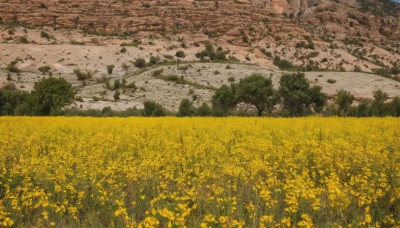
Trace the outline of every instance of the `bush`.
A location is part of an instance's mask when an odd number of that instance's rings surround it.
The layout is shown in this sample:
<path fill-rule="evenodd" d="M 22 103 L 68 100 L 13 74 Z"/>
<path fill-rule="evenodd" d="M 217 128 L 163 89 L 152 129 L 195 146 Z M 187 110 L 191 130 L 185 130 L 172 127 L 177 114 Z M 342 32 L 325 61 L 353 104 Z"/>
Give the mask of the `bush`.
<path fill-rule="evenodd" d="M 222 48 L 218 48 L 216 52 L 214 48 L 211 44 L 206 44 L 204 50 L 196 54 L 195 56 L 200 59 L 203 60 L 207 58 L 212 61 L 227 61 L 227 57 L 225 56 L 230 52 L 228 51 L 223 51 Z"/>
<path fill-rule="evenodd" d="M 43 73 L 44 76 L 47 72 L 49 72 L 51 68 L 49 67 L 51 66 L 44 65 L 46 66 L 42 66 L 38 68 L 39 71 Z"/>
<path fill-rule="evenodd" d="M 48 40 L 53 39 L 53 36 L 44 31 L 43 32 L 42 30 L 40 34 L 42 38 L 44 38 Z"/>
<path fill-rule="evenodd" d="M 183 58 L 187 56 L 186 55 L 185 52 L 180 50 L 181 51 L 177 51 L 175 56 L 179 58 Z"/>
<path fill-rule="evenodd" d="M 142 104 L 144 105 L 144 110 L 143 108 L 142 115 L 145 116 L 166 116 L 166 112 L 162 105 L 157 103 L 153 101 L 146 101 Z"/>
<path fill-rule="evenodd" d="M 74 70 L 74 72 L 76 75 L 78 79 L 79 80 L 84 81 L 88 79 L 91 79 L 93 77 L 94 73 L 88 70 L 82 71 L 82 70 L 78 68 Z"/>
<path fill-rule="evenodd" d="M 108 75 L 109 73 L 111 75 L 112 74 L 115 67 L 115 65 L 108 65 L 107 68 Z"/>
<path fill-rule="evenodd" d="M 201 106 L 196 110 L 196 115 L 199 116 L 210 116 L 214 113 L 213 112 L 212 110 L 207 103 L 203 102 Z"/>
<path fill-rule="evenodd" d="M 116 90 L 113 96 L 115 102 L 116 101 L 120 100 L 120 93 L 117 89 L 117 92 Z"/>
<path fill-rule="evenodd" d="M 327 81 L 328 83 L 333 84 L 337 82 L 335 79 L 328 79 Z"/>
<path fill-rule="evenodd" d="M 17 59 L 13 61 L 12 61 L 7 65 L 6 70 L 10 71 L 8 72 L 18 73 L 20 72 L 19 68 L 15 65 L 17 64 L 19 60 Z"/>
<path fill-rule="evenodd" d="M 344 90 L 340 90 L 338 93 L 335 101 L 338 106 L 338 114 L 341 116 L 346 116 L 348 108 L 350 107 L 353 102 L 354 98 L 354 96 L 350 94 L 350 92 Z"/>
<path fill-rule="evenodd" d="M 127 86 L 128 88 L 134 90 L 132 91 L 136 91 L 137 87 L 135 83 L 136 82 L 131 82 L 133 83 L 129 83 Z"/>
<path fill-rule="evenodd" d="M 52 78 L 42 79 L 37 83 L 35 84 L 33 94 L 32 92 L 34 103 L 33 111 L 34 109 L 38 115 L 49 115 L 53 113 L 57 113 L 65 106 L 73 102 L 75 96 L 75 92 L 71 84 L 62 78 Z"/>
<path fill-rule="evenodd" d="M 294 67 L 294 65 L 289 61 L 285 59 L 280 59 L 279 57 L 275 57 L 273 62 L 274 64 L 275 65 L 279 67 L 279 69 L 284 70 L 290 69 Z"/>
<path fill-rule="evenodd" d="M 135 60 L 134 65 L 135 67 L 140 68 L 144 68 L 146 65 L 146 61 L 142 58 L 138 58 L 140 59 Z"/>
<path fill-rule="evenodd" d="M 160 58 L 158 57 L 151 56 L 148 64 L 150 66 L 156 65 L 160 60 Z"/>
<path fill-rule="evenodd" d="M 362 72 L 362 70 L 360 66 L 356 65 L 355 67 L 354 65 L 354 72 Z"/>
<path fill-rule="evenodd" d="M 181 116 L 191 116 L 195 115 L 196 111 L 194 107 L 192 102 L 189 101 L 189 99 L 183 99 L 180 103 L 179 107 L 179 111 L 178 115 Z"/>

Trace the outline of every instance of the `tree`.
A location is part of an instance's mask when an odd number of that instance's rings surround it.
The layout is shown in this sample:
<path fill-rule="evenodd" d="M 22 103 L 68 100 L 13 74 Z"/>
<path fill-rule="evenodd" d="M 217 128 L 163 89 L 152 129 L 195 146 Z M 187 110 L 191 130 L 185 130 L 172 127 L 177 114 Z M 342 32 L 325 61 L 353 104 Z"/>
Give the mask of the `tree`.
<path fill-rule="evenodd" d="M 17 110 L 19 106 L 25 104 L 29 97 L 29 93 L 22 91 L 18 91 L 0 90 L 0 115 L 15 115 Z M 17 115 L 23 115 L 21 114 L 17 113 L 19 114 Z"/>
<path fill-rule="evenodd" d="M 269 77 L 269 79 L 264 78 L 261 74 L 254 74 L 249 77 L 240 80 L 236 90 L 236 97 L 238 102 L 242 102 L 250 104 L 254 106 L 257 110 L 258 117 L 259 115 L 260 117 L 265 110 L 270 114 L 274 106 L 277 102 L 277 100 L 274 96 L 275 92 L 273 88 L 272 81 Z"/>
<path fill-rule="evenodd" d="M 189 99 L 184 99 L 180 102 L 179 109 L 179 116 L 193 116 L 196 112 L 195 107 L 194 107 L 192 102 L 189 101 Z"/>
<path fill-rule="evenodd" d="M 318 112 L 322 110 L 326 103 L 327 98 L 326 94 L 322 93 L 320 87 L 315 86 L 310 88 L 310 85 L 303 73 L 294 73 L 292 74 L 286 74 L 281 77 L 280 82 L 280 87 L 278 93 L 281 98 L 283 110 L 288 112 L 288 116 L 302 116 L 313 111 Z"/>
<path fill-rule="evenodd" d="M 199 116 L 211 116 L 212 114 L 212 110 L 207 103 L 203 102 L 201 106 L 196 110 L 196 115 Z"/>
<path fill-rule="evenodd" d="M 386 109 L 386 105 L 385 103 L 388 98 L 388 94 L 380 89 L 373 91 L 374 102 L 373 100 L 372 107 L 372 114 L 375 115 L 381 116 L 385 115 Z"/>
<path fill-rule="evenodd" d="M 396 117 L 400 117 L 400 97 L 396 96 L 392 101 L 390 104 L 391 114 L 391 115 Z"/>
<path fill-rule="evenodd" d="M 342 89 L 337 93 L 336 102 L 337 106 L 338 104 L 338 111 L 339 115 L 346 115 L 347 111 L 347 110 L 353 102 L 354 98 L 354 96 L 350 94 L 351 93 L 347 91 Z"/>
<path fill-rule="evenodd" d="M 362 100 L 358 106 L 357 115 L 359 117 L 365 117 L 370 116 L 370 102 L 367 100 Z"/>
<path fill-rule="evenodd" d="M 234 90 L 234 84 L 230 87 L 226 85 L 222 85 L 219 89 L 216 90 L 212 98 L 212 104 L 216 115 L 221 116 L 228 115 L 231 109 L 232 109 L 236 106 L 236 102 Z"/>
<path fill-rule="evenodd" d="M 35 84 L 34 89 L 32 93 L 35 114 L 40 115 L 49 115 L 58 112 L 65 106 L 73 102 L 75 96 L 75 92 L 71 84 L 62 78 L 51 78 L 53 77 L 45 79 L 45 77 Z"/>
<path fill-rule="evenodd" d="M 142 112 L 143 115 L 146 116 L 165 116 L 166 114 L 166 112 L 162 105 L 157 103 L 153 101 L 146 101 L 142 104 L 144 104 L 144 108 Z"/>

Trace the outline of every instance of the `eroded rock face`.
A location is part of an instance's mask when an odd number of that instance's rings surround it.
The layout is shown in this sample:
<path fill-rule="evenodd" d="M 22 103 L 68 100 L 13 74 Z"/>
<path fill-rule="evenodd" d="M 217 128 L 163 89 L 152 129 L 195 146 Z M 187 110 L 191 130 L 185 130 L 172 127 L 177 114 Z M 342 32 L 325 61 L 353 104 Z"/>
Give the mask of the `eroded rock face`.
<path fill-rule="evenodd" d="M 90 29 L 100 31 L 129 31 L 134 32 L 140 30 L 156 31 L 173 30 L 179 30 L 185 28 L 196 28 L 200 26 L 211 27 L 215 26 L 221 29 L 231 28 L 246 23 L 254 21 L 253 15 L 266 15 L 270 13 L 298 13 L 317 3 L 320 0 L 198 0 L 160 0 L 156 1 L 122 0 L 99 0 L 95 1 L 79 0 L 54 0 L 50 1 L 42 0 L 20 0 L 6 1 L 4 0 L 0 2 L 0 18 L 6 22 L 17 22 L 30 25 L 42 25 L 71 28 Z"/>
<path fill-rule="evenodd" d="M 241 30 L 255 27 L 258 32 L 263 33 L 262 24 L 266 22 L 268 18 L 272 18 L 276 26 L 279 26 L 279 20 L 285 20 L 284 15 L 295 17 L 291 22 L 298 24 L 311 23 L 306 26 L 323 26 L 327 23 L 335 23 L 342 26 L 348 23 L 349 11 L 357 11 L 357 0 L 342 1 L 322 0 L 145 0 L 98 0 L 94 1 L 82 0 L 0 0 L 0 23 L 17 23 L 35 26 L 52 26 L 56 28 L 67 28 L 84 30 L 95 33 L 121 33 L 134 34 L 141 31 L 148 31 L 163 34 L 192 33 L 202 33 L 214 36 L 233 34 L 239 35 Z M 399 26 L 398 20 L 391 25 L 384 24 L 380 18 L 368 19 L 366 15 L 361 15 L 359 24 L 373 33 L 372 29 L 385 27 L 380 34 L 386 36 L 398 34 Z"/>

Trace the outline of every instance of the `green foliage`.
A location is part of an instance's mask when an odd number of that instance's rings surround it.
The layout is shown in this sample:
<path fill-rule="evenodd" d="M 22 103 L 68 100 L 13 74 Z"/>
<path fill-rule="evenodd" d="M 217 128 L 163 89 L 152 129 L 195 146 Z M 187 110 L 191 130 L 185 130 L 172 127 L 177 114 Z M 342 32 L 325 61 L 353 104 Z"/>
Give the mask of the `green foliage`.
<path fill-rule="evenodd" d="M 327 81 L 328 83 L 333 84 L 337 82 L 335 79 L 328 79 Z"/>
<path fill-rule="evenodd" d="M 280 82 L 279 95 L 281 99 L 282 103 L 283 110 L 290 116 L 303 116 L 312 112 L 313 110 L 317 112 L 322 110 L 323 106 L 326 104 L 327 96 L 321 92 L 321 87 L 311 87 L 304 74 L 302 73 L 295 73 L 291 74 L 286 74 L 281 77 Z"/>
<path fill-rule="evenodd" d="M 354 72 L 362 72 L 362 70 L 360 66 L 356 65 L 354 67 Z"/>
<path fill-rule="evenodd" d="M 354 96 L 350 94 L 351 93 L 342 89 L 337 94 L 336 100 L 335 103 L 337 104 L 338 108 L 338 114 L 341 116 L 345 116 L 349 113 L 346 112 L 353 102 L 354 98 Z"/>
<path fill-rule="evenodd" d="M 19 60 L 17 59 L 13 61 L 12 61 L 7 65 L 6 70 L 10 71 L 8 72 L 18 73 L 20 72 L 19 68 L 15 65 L 17 64 Z"/>
<path fill-rule="evenodd" d="M 108 75 L 109 73 L 111 75 L 112 74 L 115 67 L 115 65 L 108 65 L 107 68 Z"/>
<path fill-rule="evenodd" d="M 400 117 L 400 97 L 396 96 L 389 105 L 390 114 L 393 116 L 398 117 Z"/>
<path fill-rule="evenodd" d="M 16 110 L 18 110 L 22 109 L 25 103 L 29 96 L 29 93 L 26 92 L 16 91 L 0 90 L 0 115 L 14 115 L 16 114 Z M 28 112 L 25 114 L 29 114 Z"/>
<path fill-rule="evenodd" d="M 51 68 L 49 67 L 51 66 L 45 65 L 38 68 L 38 70 L 44 75 L 49 72 Z"/>
<path fill-rule="evenodd" d="M 140 59 L 135 60 L 134 65 L 135 67 L 140 68 L 144 68 L 146 65 L 146 61 L 142 58 L 138 58 Z"/>
<path fill-rule="evenodd" d="M 371 109 L 372 113 L 372 115 L 377 116 L 385 116 L 387 112 L 388 106 L 388 105 L 384 103 L 388 100 L 388 94 L 380 89 L 373 91 L 373 93 L 374 101 L 373 101 Z"/>
<path fill-rule="evenodd" d="M 196 113 L 197 116 L 211 116 L 213 114 L 213 110 L 211 109 L 207 103 L 203 102 L 201 106 L 197 108 Z"/>
<path fill-rule="evenodd" d="M 193 103 L 188 100 L 190 99 L 183 99 L 180 103 L 179 107 L 179 111 L 178 115 L 181 116 L 192 116 L 196 114 L 196 110 L 194 106 L 193 107 Z"/>
<path fill-rule="evenodd" d="M 137 87 L 135 83 L 136 82 L 132 82 L 128 84 L 127 87 L 128 88 L 133 90 L 134 91 L 138 90 L 137 89 Z"/>
<path fill-rule="evenodd" d="M 363 12 L 370 12 L 376 15 L 381 16 L 398 16 L 399 14 L 398 9 L 400 8 L 395 4 L 399 4 L 389 0 L 383 0 L 379 1 L 373 0 L 358 0 L 359 3 Z"/>
<path fill-rule="evenodd" d="M 217 89 L 212 97 L 212 103 L 215 114 L 215 115 L 220 116 L 225 116 L 229 114 L 232 108 L 236 107 L 236 100 L 235 96 L 234 87 L 233 86 L 229 87 L 229 86 L 224 85 Z"/>
<path fill-rule="evenodd" d="M 311 49 L 315 49 L 313 41 L 309 38 L 308 40 L 307 38 L 307 43 L 304 41 L 303 41 L 296 43 L 295 47 L 298 48 Z"/>
<path fill-rule="evenodd" d="M 236 88 L 236 96 L 237 102 L 242 102 L 253 105 L 257 110 L 258 116 L 261 116 L 264 111 L 271 113 L 275 104 L 278 102 L 275 95 L 275 91 L 273 90 L 272 81 L 270 78 L 268 79 L 259 74 L 254 74 L 249 77 L 240 80 Z"/>
<path fill-rule="evenodd" d="M 77 68 L 78 69 L 74 69 L 74 73 L 76 74 L 78 80 L 84 81 L 88 79 L 91 79 L 93 77 L 94 73 L 88 70 L 82 71 L 81 69 Z"/>
<path fill-rule="evenodd" d="M 160 60 L 160 58 L 159 57 L 151 56 L 149 60 L 149 63 L 146 65 L 151 66 L 156 65 Z M 140 66 L 139 68 L 141 68 Z"/>
<path fill-rule="evenodd" d="M 144 110 L 143 108 L 142 115 L 145 116 L 149 116 L 147 117 L 154 116 L 166 116 L 166 111 L 162 105 L 157 103 L 153 101 L 146 101 L 142 104 L 144 105 Z"/>
<path fill-rule="evenodd" d="M 40 37 L 47 39 L 47 40 L 54 39 L 54 37 L 48 33 L 44 31 L 41 31 L 40 35 L 42 36 Z"/>
<path fill-rule="evenodd" d="M 228 60 L 226 56 L 229 52 L 230 51 L 223 51 L 222 48 L 218 48 L 216 52 L 214 48 L 211 44 L 206 44 L 204 50 L 200 52 L 195 55 L 196 57 L 202 60 L 204 60 L 207 58 L 212 61 L 226 61 Z"/>
<path fill-rule="evenodd" d="M 120 93 L 117 89 L 117 92 L 116 90 L 113 96 L 115 102 L 116 101 L 120 100 Z"/>
<path fill-rule="evenodd" d="M 71 84 L 62 78 L 54 78 L 50 77 L 52 78 L 42 79 L 34 85 L 34 90 L 32 93 L 34 104 L 33 110 L 35 110 L 35 114 L 40 115 L 49 115 L 58 112 L 65 106 L 73 102 L 75 94 L 75 92 Z"/>
<path fill-rule="evenodd" d="M 175 56 L 179 58 L 183 58 L 187 56 L 186 55 L 184 51 L 180 50 L 181 51 L 177 51 L 175 55 Z"/>
<path fill-rule="evenodd" d="M 287 70 L 293 68 L 294 66 L 291 62 L 285 59 L 280 59 L 280 57 L 276 56 L 278 57 L 275 57 L 273 61 L 274 65 L 278 66 L 279 68 L 279 69 L 283 70 Z"/>

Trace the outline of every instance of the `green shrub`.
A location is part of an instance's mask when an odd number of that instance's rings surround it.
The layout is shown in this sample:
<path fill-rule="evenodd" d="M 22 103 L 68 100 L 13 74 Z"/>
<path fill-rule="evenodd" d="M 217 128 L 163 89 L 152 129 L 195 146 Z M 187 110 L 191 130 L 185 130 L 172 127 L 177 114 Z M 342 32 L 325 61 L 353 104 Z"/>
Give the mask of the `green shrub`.
<path fill-rule="evenodd" d="M 180 103 L 179 107 L 179 111 L 178 115 L 181 116 L 191 116 L 195 115 L 196 111 L 194 107 L 192 102 L 189 101 L 189 99 L 183 99 Z"/>
<path fill-rule="evenodd" d="M 108 65 L 107 68 L 108 75 L 109 73 L 111 75 L 112 74 L 115 67 L 115 65 Z"/>
<path fill-rule="evenodd" d="M 146 101 L 142 104 L 144 105 L 144 109 L 142 111 L 142 115 L 145 116 L 166 116 L 166 111 L 162 105 L 157 103 L 153 101 Z"/>
<path fill-rule="evenodd" d="M 146 61 L 142 58 L 138 58 L 140 59 L 135 60 L 134 65 L 135 67 L 140 68 L 144 68 L 146 65 Z"/>
<path fill-rule="evenodd" d="M 78 68 L 74 70 L 74 72 L 76 75 L 78 79 L 79 80 L 84 81 L 88 79 L 91 79 L 94 74 L 94 73 L 88 70 L 82 71 L 82 70 Z"/>
<path fill-rule="evenodd" d="M 274 64 L 275 65 L 279 67 L 279 69 L 285 70 L 293 68 L 294 66 L 291 62 L 285 59 L 280 59 L 279 57 L 275 57 L 273 62 Z"/>
<path fill-rule="evenodd" d="M 49 72 L 51 68 L 50 67 L 50 66 L 45 65 L 38 68 L 38 70 L 43 73 L 44 76 L 47 72 Z"/>
<path fill-rule="evenodd" d="M 180 50 L 181 51 L 177 51 L 175 56 L 179 58 L 183 58 L 187 56 L 186 55 L 185 52 Z"/>
<path fill-rule="evenodd" d="M 115 102 L 116 101 L 120 100 L 120 93 L 117 89 L 117 92 L 116 90 L 113 96 Z"/>

